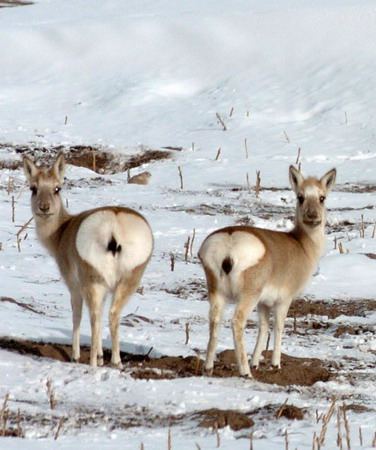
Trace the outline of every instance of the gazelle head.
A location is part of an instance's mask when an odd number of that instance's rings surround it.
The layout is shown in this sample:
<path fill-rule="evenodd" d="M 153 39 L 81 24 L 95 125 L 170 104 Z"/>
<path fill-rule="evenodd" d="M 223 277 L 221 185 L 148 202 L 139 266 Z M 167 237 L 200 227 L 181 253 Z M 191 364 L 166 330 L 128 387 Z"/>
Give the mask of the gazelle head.
<path fill-rule="evenodd" d="M 292 166 L 290 166 L 289 175 L 291 185 L 297 196 L 296 224 L 306 229 L 311 230 L 320 227 L 324 227 L 326 220 L 326 213 L 325 200 L 327 195 L 334 185 L 336 177 L 336 169 L 332 169 L 319 179 L 312 177 L 305 179 L 299 170 L 296 169 Z"/>
<path fill-rule="evenodd" d="M 25 156 L 23 160 L 23 166 L 32 194 L 31 199 L 32 211 L 35 218 L 42 220 L 47 220 L 56 217 L 59 213 L 61 209 L 61 201 L 59 193 L 64 179 L 65 163 L 63 154 L 59 154 L 51 168 L 41 167 L 37 167 L 29 157 Z"/>

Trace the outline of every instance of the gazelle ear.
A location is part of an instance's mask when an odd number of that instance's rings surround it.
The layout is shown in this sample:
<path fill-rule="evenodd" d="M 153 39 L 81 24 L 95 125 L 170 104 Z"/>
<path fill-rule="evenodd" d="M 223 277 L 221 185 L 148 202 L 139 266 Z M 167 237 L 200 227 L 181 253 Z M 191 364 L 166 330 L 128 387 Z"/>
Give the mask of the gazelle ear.
<path fill-rule="evenodd" d="M 304 180 L 304 178 L 300 172 L 300 171 L 291 165 L 289 169 L 289 177 L 290 183 L 294 191 L 297 192 L 298 188 L 300 187 Z"/>
<path fill-rule="evenodd" d="M 29 183 L 30 183 L 32 177 L 34 177 L 38 171 L 38 169 L 35 165 L 33 161 L 27 156 L 24 156 L 23 161 L 23 167 L 25 175 Z"/>
<path fill-rule="evenodd" d="M 60 183 L 63 183 L 64 179 L 65 167 L 65 161 L 64 154 L 60 153 L 57 157 L 51 169 L 52 172 L 54 172 L 54 175 L 59 179 Z"/>
<path fill-rule="evenodd" d="M 336 169 L 332 169 L 323 176 L 320 180 L 320 181 L 322 185 L 326 190 L 328 192 L 331 190 L 335 182 L 336 178 Z"/>

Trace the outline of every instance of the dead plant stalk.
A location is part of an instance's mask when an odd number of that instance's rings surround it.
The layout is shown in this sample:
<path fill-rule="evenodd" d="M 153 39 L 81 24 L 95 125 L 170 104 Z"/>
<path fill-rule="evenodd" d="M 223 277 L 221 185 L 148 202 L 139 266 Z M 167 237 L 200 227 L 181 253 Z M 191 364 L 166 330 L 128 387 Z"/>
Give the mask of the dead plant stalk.
<path fill-rule="evenodd" d="M 365 236 L 365 227 L 364 220 L 364 216 L 362 213 L 361 217 L 360 232 L 360 238 L 364 238 Z"/>
<path fill-rule="evenodd" d="M 342 408 L 343 410 L 343 415 L 345 430 L 346 434 L 346 438 L 347 446 L 348 450 L 352 449 L 351 448 L 350 433 L 350 428 L 345 405 L 344 404 Z"/>
<path fill-rule="evenodd" d="M 193 229 L 192 237 L 190 243 L 190 256 L 193 257 L 193 245 L 195 238 L 196 231 L 197 230 Z"/>
<path fill-rule="evenodd" d="M 219 448 L 221 444 L 221 441 L 219 432 L 218 427 L 218 423 L 215 423 L 215 432 L 216 434 L 217 448 Z"/>
<path fill-rule="evenodd" d="M 172 439 L 171 426 L 170 424 L 168 431 L 168 450 L 172 450 Z"/>
<path fill-rule="evenodd" d="M 10 397 L 9 393 L 7 393 L 4 398 L 4 399 L 0 414 L 0 422 L 2 425 L 2 436 L 5 436 L 6 432 L 6 427 L 9 414 L 8 403 Z"/>
<path fill-rule="evenodd" d="M 221 117 L 219 113 L 216 113 L 216 116 L 218 120 L 222 126 L 223 127 L 223 131 L 226 131 L 227 129 L 226 125 Z"/>
<path fill-rule="evenodd" d="M 12 207 L 12 223 L 16 222 L 15 221 L 15 198 L 13 195 L 11 199 Z"/>
<path fill-rule="evenodd" d="M 59 436 L 63 425 L 66 419 L 64 418 L 66 417 L 61 417 L 59 421 L 57 429 L 55 435 L 54 440 L 57 440 Z"/>
<path fill-rule="evenodd" d="M 328 425 L 334 412 L 336 403 L 337 401 L 337 397 L 333 397 L 333 399 L 328 411 L 328 413 L 324 416 L 323 421 L 323 425 L 319 436 L 317 439 L 317 446 L 319 450 L 323 445 L 325 440 Z"/>
<path fill-rule="evenodd" d="M 251 192 L 251 188 L 249 174 L 247 171 L 246 176 L 247 186 L 249 193 Z"/>
<path fill-rule="evenodd" d="M 299 146 L 298 151 L 296 162 L 296 166 L 297 165 L 300 163 L 301 149 Z"/>
<path fill-rule="evenodd" d="M 185 345 L 188 345 L 190 336 L 190 326 L 189 322 L 186 322 L 185 327 L 185 334 L 186 338 L 185 341 Z"/>
<path fill-rule="evenodd" d="M 188 262 L 189 252 L 191 238 L 192 237 L 188 236 L 187 240 L 184 245 L 185 251 L 185 257 L 184 259 L 186 263 Z"/>
<path fill-rule="evenodd" d="M 55 394 L 53 389 L 52 382 L 49 378 L 46 383 L 46 387 L 47 393 L 49 400 L 50 407 L 51 409 L 55 409 L 56 405 L 55 398 Z"/>
<path fill-rule="evenodd" d="M 175 267 L 175 255 L 172 253 L 170 253 L 170 267 L 172 272 L 174 271 Z"/>
<path fill-rule="evenodd" d="M 180 188 L 182 189 L 184 188 L 183 177 L 182 171 L 180 166 L 178 166 L 178 169 L 180 181 Z"/>
<path fill-rule="evenodd" d="M 256 187 L 255 192 L 256 198 L 259 198 L 261 186 L 261 182 L 260 171 L 256 171 Z"/>
<path fill-rule="evenodd" d="M 21 235 L 28 227 L 32 221 L 33 220 L 33 216 L 29 221 L 24 224 L 17 233 L 16 237 L 17 239 L 17 247 L 19 252 L 21 252 L 21 244 L 20 246 L 21 239 Z"/>

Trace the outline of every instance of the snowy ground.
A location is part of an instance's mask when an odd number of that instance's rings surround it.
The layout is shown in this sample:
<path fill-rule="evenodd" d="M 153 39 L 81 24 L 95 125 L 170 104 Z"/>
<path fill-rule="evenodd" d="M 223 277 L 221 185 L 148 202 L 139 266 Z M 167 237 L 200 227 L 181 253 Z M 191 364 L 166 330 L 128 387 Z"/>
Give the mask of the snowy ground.
<path fill-rule="evenodd" d="M 124 353 L 193 357 L 206 349 L 208 330 L 203 271 L 195 255 L 202 240 L 212 230 L 227 224 L 242 223 L 283 230 L 292 226 L 294 198 L 288 186 L 288 166 L 299 160 L 304 174 L 320 175 L 335 166 L 338 171 L 337 183 L 328 200 L 328 246 L 317 273 L 302 295 L 308 304 L 326 304 L 313 315 L 306 311 L 288 319 L 282 352 L 298 358 L 318 358 L 331 374 L 330 379 L 306 387 L 244 380 L 235 376 L 135 379 L 129 366 L 123 373 L 107 367 L 92 370 L 87 366 L 0 350 L 0 399 L 10 395 L 1 417 L 0 429 L 17 429 L 17 412 L 25 439 L 13 437 L 0 438 L 1 448 L 93 448 L 168 448 L 169 433 L 172 449 L 249 448 L 252 431 L 254 449 L 275 449 L 288 448 L 311 449 L 315 433 L 319 437 L 333 397 L 339 396 L 328 428 L 324 448 L 338 448 L 338 408 L 346 403 L 352 449 L 370 448 L 376 432 L 376 334 L 375 289 L 376 265 L 375 210 L 376 186 L 376 94 L 374 73 L 376 68 L 376 7 L 372 1 L 308 1 L 264 2 L 260 0 L 167 2 L 157 1 L 40 0 L 29 6 L 0 9 L 0 168 L 22 158 L 15 148 L 45 148 L 90 145 L 121 157 L 167 146 L 182 147 L 181 151 L 171 150 L 172 158 L 146 164 L 132 170 L 132 175 L 147 169 L 153 175 L 148 186 L 126 184 L 126 173 L 98 174 L 89 169 L 69 165 L 64 193 L 72 213 L 104 204 L 126 205 L 142 212 L 152 225 L 156 244 L 153 258 L 142 281 L 143 291 L 136 294 L 125 309 L 120 339 Z M 29 193 L 21 170 L 0 169 L 0 253 L 2 337 L 70 345 L 71 317 L 68 295 L 53 262 L 36 239 L 32 223 L 22 234 L 17 246 L 17 232 L 30 218 Z M 236 432 L 228 425 L 217 432 L 201 427 L 195 413 L 212 408 L 249 413 L 256 425 Z M 225 314 L 218 352 L 233 348 L 229 321 L 232 309 L 231 304 Z M 304 411 L 303 421 L 274 416 L 285 401 Z M 246 331 L 249 352 L 253 350 L 256 334 L 254 314 Z M 83 317 L 82 343 L 89 344 L 90 334 L 87 316 Z M 50 379 L 57 406 L 52 410 L 45 385 Z M 261 197 L 254 198 L 256 171 L 261 171 Z M 196 230 L 191 254 L 186 262 L 184 245 Z M 343 449 L 347 446 L 344 418 L 340 418 Z M 334 317 L 328 313 L 339 306 L 345 311 Z M 175 254 L 175 271 L 170 269 L 170 254 Z M 110 346 L 108 330 L 104 331 L 106 348 Z M 4 426 L 4 410 L 9 410 L 8 424 Z M 181 189 L 178 166 L 182 172 L 184 185 Z M 191 330 L 186 344 L 186 322 Z M 222 117 L 226 131 L 215 115 Z M 347 314 L 345 304 L 355 312 Z"/>

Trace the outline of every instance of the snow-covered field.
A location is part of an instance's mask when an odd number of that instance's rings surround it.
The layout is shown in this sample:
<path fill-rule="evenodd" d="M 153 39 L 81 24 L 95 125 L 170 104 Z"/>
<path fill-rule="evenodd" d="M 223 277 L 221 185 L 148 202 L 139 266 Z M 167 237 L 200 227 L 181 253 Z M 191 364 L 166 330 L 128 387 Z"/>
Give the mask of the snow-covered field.
<path fill-rule="evenodd" d="M 322 448 L 339 448 L 338 431 L 346 449 L 346 433 L 353 449 L 376 447 L 376 285 L 376 106 L 376 6 L 372 0 L 302 0 L 270 1 L 254 0 L 169 2 L 165 0 L 37 0 L 33 5 L 0 9 L 0 312 L 0 432 L 20 429 L 21 437 L 0 437 L 0 448 L 181 449 L 244 449 L 319 448 L 312 440 L 319 438 L 333 398 L 337 398 Z M 147 169 L 152 175 L 148 186 L 127 184 L 127 173 L 95 173 L 89 168 L 68 165 L 64 194 L 72 213 L 105 204 L 125 205 L 142 212 L 153 227 L 156 251 L 142 281 L 142 288 L 124 309 L 121 330 L 121 349 L 134 355 L 202 357 L 209 337 L 203 272 L 195 253 L 207 233 L 227 224 L 244 223 L 280 230 L 291 228 L 295 199 L 288 185 L 288 165 L 300 163 L 304 174 L 320 176 L 333 167 L 338 169 L 337 183 L 328 199 L 328 243 L 318 271 L 301 296 L 306 307 L 288 318 L 282 353 L 299 359 L 292 363 L 298 372 L 315 357 L 331 377 L 308 386 L 253 380 L 238 379 L 235 366 L 233 376 L 187 377 L 157 369 L 155 379 L 134 378 L 135 367 L 126 364 L 123 372 L 107 367 L 91 369 L 86 364 L 74 364 L 5 350 L 9 338 L 56 344 L 71 344 L 71 315 L 68 294 L 52 259 L 37 241 L 32 223 L 18 236 L 19 229 L 31 218 L 29 193 L 22 170 L 7 168 L 23 155 L 15 149 L 51 149 L 57 147 L 90 146 L 122 158 L 172 146 L 171 157 L 133 168 L 131 176 Z M 255 425 L 237 431 L 228 426 L 215 430 L 198 426 L 204 417 L 195 414 L 213 408 L 238 411 L 254 419 Z M 217 351 L 233 349 L 230 322 L 233 305 L 228 305 Z M 275 418 L 285 401 L 303 411 L 304 419 Z M 256 336 L 253 313 L 246 331 L 248 351 L 252 351 Z M 90 325 L 86 313 L 81 328 L 82 344 L 90 343 Z M 256 170 L 261 172 L 261 194 L 255 198 Z M 52 410 L 46 382 L 50 381 L 56 406 Z M 111 348 L 106 318 L 104 346 Z M 192 254 L 183 247 L 193 235 Z M 347 405 L 348 433 L 342 406 Z M 171 253 L 175 258 L 175 270 L 171 272 Z M 187 345 L 186 324 L 190 324 Z"/>

